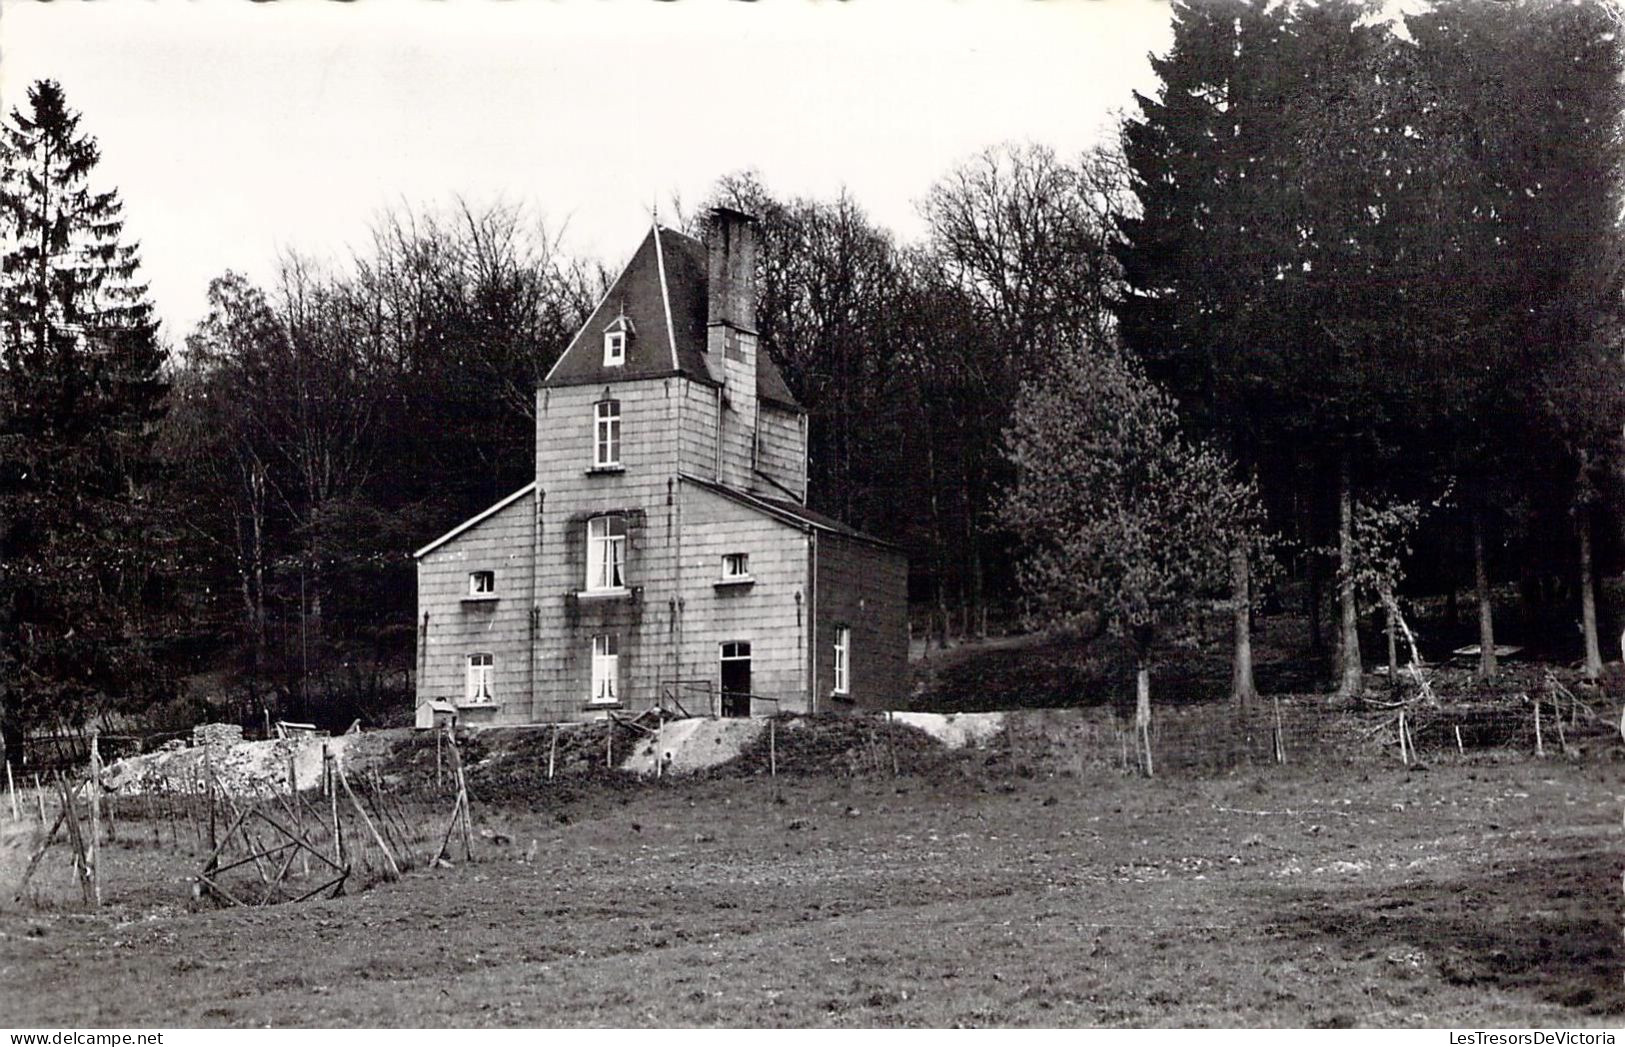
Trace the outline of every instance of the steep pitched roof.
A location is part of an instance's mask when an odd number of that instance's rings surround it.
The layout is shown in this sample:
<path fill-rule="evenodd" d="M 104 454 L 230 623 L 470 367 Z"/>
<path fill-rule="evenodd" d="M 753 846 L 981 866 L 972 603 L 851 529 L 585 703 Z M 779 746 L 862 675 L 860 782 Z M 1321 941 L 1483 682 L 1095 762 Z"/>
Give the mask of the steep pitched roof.
<path fill-rule="evenodd" d="M 902 553 L 901 546 L 858 530 L 832 517 L 811 510 L 797 503 L 738 490 L 683 472 L 682 479 L 737 503 L 800 528 L 825 531 Z"/>
<path fill-rule="evenodd" d="M 533 481 L 517 491 L 458 525 L 438 538 L 417 550 L 412 554 L 415 559 L 419 559 L 443 545 L 461 535 L 535 490 L 537 484 Z"/>
<path fill-rule="evenodd" d="M 800 405 L 789 388 L 779 369 L 765 349 L 759 345 L 757 355 L 757 393 L 759 399 L 792 411 L 804 412 L 805 408 Z"/>
<path fill-rule="evenodd" d="M 712 385 L 720 384 L 720 362 L 715 371 L 706 351 L 707 293 L 707 249 L 701 241 L 657 224 L 653 226 L 616 280 L 541 383 L 545 387 L 595 384 L 678 374 Z M 789 410 L 802 411 L 779 370 L 765 351 L 757 352 L 758 398 Z M 625 364 L 609 367 L 603 366 L 602 336 L 605 330 L 623 317 L 630 325 Z"/>

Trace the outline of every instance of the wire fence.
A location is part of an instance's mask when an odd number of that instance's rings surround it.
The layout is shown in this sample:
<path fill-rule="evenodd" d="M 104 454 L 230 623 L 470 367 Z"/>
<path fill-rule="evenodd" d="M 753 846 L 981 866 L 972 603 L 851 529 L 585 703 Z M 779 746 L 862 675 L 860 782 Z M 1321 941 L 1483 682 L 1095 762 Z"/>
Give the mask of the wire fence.
<path fill-rule="evenodd" d="M 172 901 L 176 868 L 183 868 L 197 905 L 265 905 L 354 891 L 417 866 L 476 857 L 471 803 L 537 808 L 567 794 L 559 785 L 629 784 L 626 760 L 646 748 L 655 779 L 665 767 L 668 717 L 652 709 L 643 717 L 511 732 L 512 737 L 436 730 L 398 738 L 350 771 L 319 739 L 283 740 L 263 764 L 247 768 L 221 740 L 133 766 L 169 767 L 134 779 L 103 771 L 104 740 L 118 753 L 125 739 L 93 736 L 84 762 L 53 772 L 7 770 L 0 886 L 10 903 L 47 907 Z M 1307 696 L 1270 698 L 1244 706 L 1216 703 L 1156 706 L 1148 724 L 1137 723 L 1132 708 L 1108 705 L 930 716 L 887 713 L 768 718 L 756 736 L 705 775 L 771 777 L 776 797 L 783 778 L 843 775 L 977 774 L 1030 777 L 1108 773 L 1194 777 L 1273 767 L 1415 766 L 1444 761 L 1625 760 L 1620 700 L 1551 681 L 1543 690 L 1484 698 L 1434 700 L 1369 695 L 1350 705 Z M 295 749 L 320 746 L 320 778 L 296 770 Z"/>
<path fill-rule="evenodd" d="M 395 788 L 375 769 L 350 771 L 323 747 L 319 781 L 302 789 L 291 755 L 285 776 L 229 774 L 222 757 L 184 773 L 153 772 L 108 786 L 96 736 L 85 765 L 48 774 L 33 772 L 20 788 L 8 764 L 6 807 L 0 814 L 0 888 L 8 905 L 38 908 L 173 903 L 176 869 L 184 869 L 193 905 L 256 906 L 334 896 L 401 875 L 416 866 L 472 858 L 474 833 L 458 743 L 447 735 L 444 787 L 432 794 Z M 205 757 L 224 754 L 227 746 L 205 746 Z"/>

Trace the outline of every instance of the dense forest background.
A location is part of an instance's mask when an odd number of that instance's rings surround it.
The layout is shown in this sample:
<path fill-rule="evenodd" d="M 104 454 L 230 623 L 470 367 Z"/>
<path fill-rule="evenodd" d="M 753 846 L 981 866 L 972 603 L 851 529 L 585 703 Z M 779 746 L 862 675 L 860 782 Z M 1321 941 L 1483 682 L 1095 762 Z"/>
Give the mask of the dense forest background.
<path fill-rule="evenodd" d="M 908 549 L 915 630 L 937 644 L 1027 622 L 1090 615 L 1093 589 L 1055 615 L 1047 586 L 1092 566 L 1086 550 L 1046 581 L 1022 567 L 1040 554 L 1051 501 L 1057 521 L 1103 508 L 1062 494 L 1014 513 L 1024 460 L 1114 417 L 1102 404 L 1163 412 L 1253 491 L 1260 515 L 1239 568 L 1245 613 L 1304 613 L 1311 647 L 1337 652 L 1341 687 L 1359 667 L 1359 626 L 1426 595 L 1473 603 L 1492 676 L 1495 604 L 1515 592 L 1523 624 L 1542 623 L 1560 657 L 1599 663 L 1599 580 L 1621 569 L 1625 330 L 1622 306 L 1620 24 L 1608 3 L 1446 1 L 1394 28 L 1361 3 L 1275 4 L 1217 0 L 1174 7 L 1175 46 L 1155 63 L 1162 90 L 1136 99 L 1118 140 L 1076 157 L 1036 144 L 991 145 L 922 188 L 923 238 L 901 243 L 852 197 L 784 198 L 752 171 L 721 176 L 702 206 L 666 219 L 699 233 L 709 204 L 743 207 L 761 220 L 760 334 L 810 415 L 811 505 Z M 410 551 L 531 479 L 535 387 L 604 289 L 613 260 L 569 256 L 540 206 L 458 200 L 379 216 L 367 248 L 344 260 L 285 255 L 266 286 L 225 271 L 209 285 L 209 316 L 175 345 L 161 341 L 117 194 L 96 182 L 97 147 L 58 85 L 45 80 L 5 119 L 0 152 L 0 716 L 8 733 L 132 715 L 154 730 L 194 720 L 208 701 L 241 718 L 270 715 L 335 725 L 408 716 L 416 599 Z M 1135 394 L 1111 402 L 1089 394 L 1116 382 Z M 1061 383 L 1085 399 L 1040 395 Z"/>

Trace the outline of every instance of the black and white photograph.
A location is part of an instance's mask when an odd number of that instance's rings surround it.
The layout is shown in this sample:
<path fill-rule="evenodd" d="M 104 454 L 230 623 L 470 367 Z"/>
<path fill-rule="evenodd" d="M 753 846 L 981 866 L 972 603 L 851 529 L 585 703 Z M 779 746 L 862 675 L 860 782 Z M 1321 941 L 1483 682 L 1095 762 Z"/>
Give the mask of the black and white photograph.
<path fill-rule="evenodd" d="M 1407 1030 L 1450 1044 L 1611 1044 L 1625 1021 L 1625 4 L 1618 0 L 100 0 L 0 0 L 0 1024 L 13 1044 L 176 1047 L 372 1030 L 1114 1030 Z"/>

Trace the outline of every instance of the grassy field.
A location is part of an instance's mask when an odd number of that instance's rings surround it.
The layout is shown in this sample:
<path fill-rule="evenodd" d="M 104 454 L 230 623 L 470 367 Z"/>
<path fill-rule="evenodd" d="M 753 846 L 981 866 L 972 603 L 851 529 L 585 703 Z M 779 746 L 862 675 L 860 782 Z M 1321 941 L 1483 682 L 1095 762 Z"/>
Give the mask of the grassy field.
<path fill-rule="evenodd" d="M 1620 945 L 1621 765 L 1604 760 L 1437 761 L 1430 769 L 1275 767 L 1192 781 L 1148 781 L 1112 774 L 1028 778 L 992 775 L 972 757 L 922 775 L 781 778 L 781 803 L 762 777 L 574 790 L 555 804 L 476 809 L 477 824 L 512 836 L 502 847 L 481 838 L 475 862 L 419 871 L 346 898 L 258 909 L 195 910 L 183 878 L 197 860 L 133 841 L 105 859 L 117 902 L 100 912 L 9 910 L 0 915 L 0 968 L 7 1024 L 21 1026 L 249 1026 L 268 1025 L 757 1026 L 1574 1026 L 1617 1025 L 1625 1011 Z"/>

